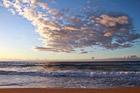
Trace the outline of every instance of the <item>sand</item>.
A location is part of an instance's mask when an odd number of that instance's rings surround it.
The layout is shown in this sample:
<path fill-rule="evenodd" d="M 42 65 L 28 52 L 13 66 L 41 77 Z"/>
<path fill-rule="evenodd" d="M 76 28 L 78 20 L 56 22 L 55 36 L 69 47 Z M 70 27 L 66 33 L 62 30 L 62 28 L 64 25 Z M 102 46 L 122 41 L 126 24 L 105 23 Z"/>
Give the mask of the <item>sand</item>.
<path fill-rule="evenodd" d="M 64 88 L 60 89 L 62 88 L 5 88 L 1 89 L 3 88 L 0 89 L 0 93 L 140 93 L 140 87 L 129 87 L 125 88 L 117 88 L 103 89 L 76 89 L 78 88 L 73 89 L 67 88 L 69 89 Z"/>

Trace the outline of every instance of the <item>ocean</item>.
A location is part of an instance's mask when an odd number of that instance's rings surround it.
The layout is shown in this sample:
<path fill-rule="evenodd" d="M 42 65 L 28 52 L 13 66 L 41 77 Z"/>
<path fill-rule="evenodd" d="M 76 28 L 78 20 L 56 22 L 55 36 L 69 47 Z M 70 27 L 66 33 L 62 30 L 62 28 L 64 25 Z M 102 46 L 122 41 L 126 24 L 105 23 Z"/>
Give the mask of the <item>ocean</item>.
<path fill-rule="evenodd" d="M 0 61 L 0 88 L 112 88 L 129 87 L 140 86 L 140 61 L 124 61 L 126 62 L 121 61 L 111 62 L 113 61 L 99 62 L 37 62 L 9 61 Z"/>

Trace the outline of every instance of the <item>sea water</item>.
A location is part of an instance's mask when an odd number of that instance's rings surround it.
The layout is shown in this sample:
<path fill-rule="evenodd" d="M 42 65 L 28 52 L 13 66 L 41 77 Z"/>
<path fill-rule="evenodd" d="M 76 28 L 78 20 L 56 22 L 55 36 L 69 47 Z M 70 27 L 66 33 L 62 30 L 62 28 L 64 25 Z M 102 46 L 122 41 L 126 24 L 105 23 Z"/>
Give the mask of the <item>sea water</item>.
<path fill-rule="evenodd" d="M 127 87 L 140 86 L 140 61 L 129 61 L 125 62 L 121 61 L 114 62 L 108 61 L 110 62 L 34 62 L 8 61 L 0 61 L 0 88 L 110 88 L 123 87 Z"/>

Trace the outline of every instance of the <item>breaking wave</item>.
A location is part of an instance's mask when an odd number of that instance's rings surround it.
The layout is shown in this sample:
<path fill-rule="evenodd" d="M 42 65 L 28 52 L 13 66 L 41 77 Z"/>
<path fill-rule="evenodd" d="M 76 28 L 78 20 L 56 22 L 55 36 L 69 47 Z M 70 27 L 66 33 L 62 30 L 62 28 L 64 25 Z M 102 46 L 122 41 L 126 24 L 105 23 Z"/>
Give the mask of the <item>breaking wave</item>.
<path fill-rule="evenodd" d="M 121 71 L 115 72 L 116 71 L 112 72 L 106 72 L 108 71 L 104 72 L 103 71 L 101 72 L 102 71 L 88 72 L 25 72 L 11 71 L 0 71 L 0 75 L 25 75 L 34 76 L 49 77 L 96 77 L 94 78 L 99 77 L 100 79 L 100 77 L 104 78 L 102 77 L 130 77 L 128 76 L 133 77 L 140 76 L 140 71 L 135 72 L 131 71 L 132 72 L 128 71 L 123 71 L 119 72 Z"/>

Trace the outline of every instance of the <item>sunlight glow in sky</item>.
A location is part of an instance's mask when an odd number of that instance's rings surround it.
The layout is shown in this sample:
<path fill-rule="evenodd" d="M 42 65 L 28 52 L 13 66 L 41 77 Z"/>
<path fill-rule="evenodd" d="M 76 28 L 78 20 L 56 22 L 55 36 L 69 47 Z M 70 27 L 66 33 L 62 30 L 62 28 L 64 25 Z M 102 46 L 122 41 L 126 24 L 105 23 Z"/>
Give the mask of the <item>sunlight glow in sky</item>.
<path fill-rule="evenodd" d="M 89 59 L 94 56 L 96 59 L 111 58 L 115 58 L 132 55 L 136 55 L 140 57 L 140 14 L 139 10 L 140 6 L 140 0 L 2 0 L 0 3 L 0 59 L 38 59 L 36 58 L 43 59 L 66 59 Z"/>

